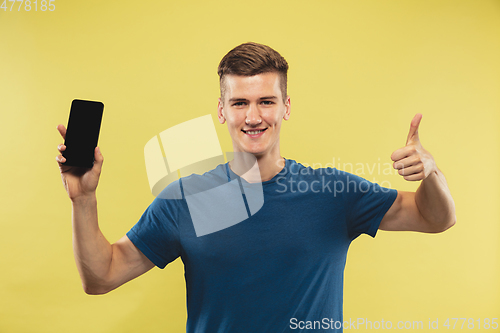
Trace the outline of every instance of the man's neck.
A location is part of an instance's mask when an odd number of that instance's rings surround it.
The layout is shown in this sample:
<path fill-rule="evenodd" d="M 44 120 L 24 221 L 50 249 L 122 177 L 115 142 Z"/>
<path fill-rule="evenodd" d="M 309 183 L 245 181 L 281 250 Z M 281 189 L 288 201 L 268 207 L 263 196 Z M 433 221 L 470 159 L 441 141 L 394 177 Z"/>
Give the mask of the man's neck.
<path fill-rule="evenodd" d="M 270 180 L 283 169 L 285 165 L 285 160 L 279 153 L 277 156 L 265 155 L 267 156 L 257 157 L 257 161 L 262 181 L 262 182 Z"/>
<path fill-rule="evenodd" d="M 229 165 L 233 171 L 247 181 L 253 183 L 261 181 L 262 182 L 270 180 L 284 168 L 285 164 L 285 159 L 278 154 L 269 154 L 262 156 L 255 156 L 245 153 L 235 154 L 235 159 L 229 162 Z M 254 167 L 250 168 L 255 165 L 255 162 L 257 162 L 258 169 Z"/>

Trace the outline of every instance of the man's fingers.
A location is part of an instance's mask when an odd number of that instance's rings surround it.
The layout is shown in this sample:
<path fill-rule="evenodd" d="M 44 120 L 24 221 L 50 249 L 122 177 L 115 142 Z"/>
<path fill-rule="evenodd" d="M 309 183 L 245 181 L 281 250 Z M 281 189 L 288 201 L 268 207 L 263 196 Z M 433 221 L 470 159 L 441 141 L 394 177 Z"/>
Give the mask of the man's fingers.
<path fill-rule="evenodd" d="M 416 147 L 414 146 L 406 146 L 404 147 L 399 149 L 393 152 L 391 156 L 391 160 L 395 161 L 393 162 L 399 161 L 416 153 Z"/>
<path fill-rule="evenodd" d="M 419 163 L 419 164 L 414 165 L 404 168 L 399 169 L 398 171 L 399 175 L 406 176 L 408 176 L 422 173 L 424 171 L 424 167 L 423 163 Z"/>
<path fill-rule="evenodd" d="M 421 163 L 421 159 L 417 156 L 410 156 L 399 160 L 396 160 L 393 164 L 394 169 L 401 170 L 399 169 L 404 169 L 412 166 Z"/>
<path fill-rule="evenodd" d="M 64 138 L 62 139 L 65 139 L 66 133 L 66 129 L 64 125 L 60 124 L 57 127 L 57 129 L 62 137 Z"/>
<path fill-rule="evenodd" d="M 65 162 L 66 162 L 66 157 L 65 159 L 62 155 L 58 155 L 56 158 L 56 161 L 61 164 Z"/>
<path fill-rule="evenodd" d="M 420 173 L 404 176 L 402 177 L 407 181 L 417 181 L 424 180 L 426 178 L 424 172 L 420 172 Z"/>
<path fill-rule="evenodd" d="M 410 129 L 407 137 L 406 144 L 407 145 L 412 141 L 417 140 L 419 139 L 418 134 L 418 128 L 422 118 L 422 114 L 419 113 L 415 115 L 411 122 Z"/>
<path fill-rule="evenodd" d="M 63 153 L 66 149 L 66 147 L 64 144 L 60 144 L 57 148 L 60 154 L 56 158 L 57 163 L 58 161 L 60 168 L 62 165 L 62 163 L 66 162 L 66 158 L 62 156 L 62 151 Z M 64 125 L 60 124 L 57 127 L 57 129 L 62 137 L 64 139 L 65 139 L 66 133 L 66 129 Z"/>

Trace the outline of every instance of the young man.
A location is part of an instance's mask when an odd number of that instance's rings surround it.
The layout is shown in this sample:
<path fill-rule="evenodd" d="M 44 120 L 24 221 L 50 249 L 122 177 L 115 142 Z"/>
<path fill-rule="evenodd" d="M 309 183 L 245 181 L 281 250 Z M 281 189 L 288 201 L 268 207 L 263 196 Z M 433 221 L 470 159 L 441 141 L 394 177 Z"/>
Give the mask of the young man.
<path fill-rule="evenodd" d="M 219 67 L 221 94 L 218 105 L 219 123 L 226 123 L 233 142 L 234 152 L 253 155 L 258 165 L 264 200 L 259 211 L 250 212 L 248 194 L 244 202 L 249 213 L 243 221 L 232 226 L 197 237 L 187 200 L 194 183 L 206 189 L 237 179 L 243 195 L 255 180 L 239 171 L 236 159 L 202 175 L 191 175 L 171 184 L 147 209 L 137 224 L 121 239 L 112 245 L 104 238 L 98 226 L 95 192 L 103 161 L 100 151 L 96 147 L 94 167 L 83 175 L 63 165 L 64 157 L 57 156 L 63 181 L 73 206 L 74 253 L 85 291 L 90 294 L 103 294 L 157 266 L 162 268 L 180 256 L 185 266 L 188 311 L 187 332 L 268 332 L 301 331 L 306 321 L 322 323 L 317 329 L 342 332 L 343 275 L 347 251 L 351 242 L 363 232 L 375 237 L 377 229 L 428 232 L 441 232 L 455 224 L 454 204 L 443 175 L 438 169 L 431 155 L 421 146 L 418 136 L 419 114 L 412 121 L 406 146 L 393 152 L 394 166 L 407 181 L 422 181 L 416 193 L 386 189 L 354 175 L 331 168 L 312 169 L 280 156 L 279 135 L 282 122 L 290 117 L 290 98 L 286 92 L 287 62 L 274 50 L 262 44 L 246 43 L 231 50 L 222 60 Z M 59 124 L 58 131 L 65 137 L 65 127 Z M 59 145 L 59 152 L 65 151 L 64 145 Z"/>

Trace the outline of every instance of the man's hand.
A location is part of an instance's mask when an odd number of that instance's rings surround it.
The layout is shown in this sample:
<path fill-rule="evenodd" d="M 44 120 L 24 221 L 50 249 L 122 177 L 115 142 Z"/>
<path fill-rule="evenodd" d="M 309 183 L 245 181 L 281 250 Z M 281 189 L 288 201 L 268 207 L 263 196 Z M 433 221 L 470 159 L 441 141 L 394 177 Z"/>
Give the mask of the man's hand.
<path fill-rule="evenodd" d="M 392 153 L 391 158 L 394 161 L 393 166 L 404 179 L 408 181 L 418 181 L 426 179 L 429 175 L 437 170 L 436 164 L 431 154 L 422 147 L 419 139 L 418 128 L 423 115 L 420 114 L 416 114 L 411 122 L 410 128 L 406 142 L 406 146 L 397 150 Z"/>
<path fill-rule="evenodd" d="M 422 181 L 416 192 L 408 192 L 398 191 L 398 195 L 391 207 L 386 213 L 380 224 L 379 229 L 391 231 L 413 231 L 431 233 L 441 232 L 453 226 L 456 220 L 454 203 L 444 175 L 437 167 L 432 155 L 423 148 L 419 139 L 418 128 L 423 115 L 417 114 L 412 120 L 405 147 L 396 150 L 390 157 L 394 162 L 394 167 L 407 181 Z"/>
<path fill-rule="evenodd" d="M 62 155 L 62 152 L 66 150 L 66 146 L 63 144 L 59 144 L 58 149 L 60 154 L 56 158 L 60 169 L 62 181 L 69 196 L 72 201 L 80 197 L 94 194 L 99 180 L 103 162 L 103 157 L 98 147 L 95 148 L 94 155 L 95 161 L 93 166 L 91 169 L 71 166 L 67 166 L 63 164 L 66 160 Z M 58 125 L 57 128 L 63 139 L 65 139 L 66 133 L 66 128 L 62 125 Z"/>

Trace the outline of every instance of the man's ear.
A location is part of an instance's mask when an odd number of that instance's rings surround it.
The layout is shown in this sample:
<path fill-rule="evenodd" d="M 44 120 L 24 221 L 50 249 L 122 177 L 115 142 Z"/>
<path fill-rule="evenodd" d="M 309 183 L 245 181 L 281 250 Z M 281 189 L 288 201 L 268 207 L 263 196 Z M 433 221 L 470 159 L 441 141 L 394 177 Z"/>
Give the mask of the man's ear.
<path fill-rule="evenodd" d="M 220 123 L 223 124 L 224 124 L 226 120 L 223 108 L 223 104 L 220 97 L 219 99 L 218 97 L 218 118 Z"/>
<path fill-rule="evenodd" d="M 285 104 L 285 112 L 283 118 L 284 120 L 288 120 L 290 117 L 291 104 L 290 103 L 290 96 L 287 96 Z"/>

